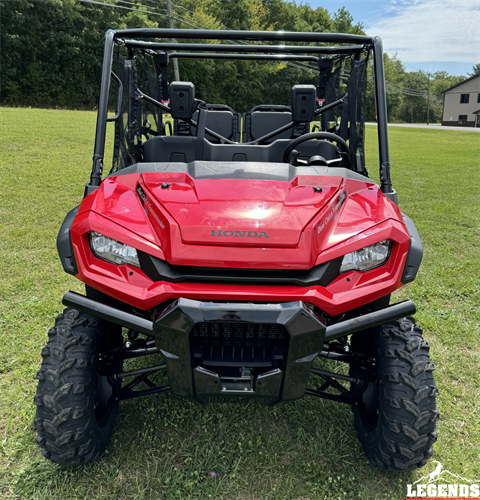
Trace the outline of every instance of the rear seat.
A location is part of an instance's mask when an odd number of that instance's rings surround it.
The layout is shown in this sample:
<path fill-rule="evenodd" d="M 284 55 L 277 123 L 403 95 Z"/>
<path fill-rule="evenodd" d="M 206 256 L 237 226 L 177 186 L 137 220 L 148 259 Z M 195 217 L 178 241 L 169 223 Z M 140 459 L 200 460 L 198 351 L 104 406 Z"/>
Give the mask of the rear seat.
<path fill-rule="evenodd" d="M 291 108 L 287 106 L 265 105 L 261 105 L 255 107 L 243 115 L 243 134 L 242 143 L 254 141 L 274 130 L 291 122 L 292 120 Z M 293 139 L 309 131 L 309 123 L 299 123 L 293 127 L 270 138 L 262 142 L 262 144 L 269 144 L 278 139 Z"/>
<path fill-rule="evenodd" d="M 222 105 L 209 104 L 207 107 L 207 122 L 206 127 L 220 134 L 231 141 L 240 142 L 240 114 L 236 112 L 228 106 Z M 196 132 L 196 127 L 182 120 L 176 119 L 174 122 L 174 135 L 179 136 L 195 136 Z M 205 136 L 208 141 L 218 144 L 221 141 L 206 132 Z M 198 121 L 198 110 L 193 115 L 192 120 Z"/>

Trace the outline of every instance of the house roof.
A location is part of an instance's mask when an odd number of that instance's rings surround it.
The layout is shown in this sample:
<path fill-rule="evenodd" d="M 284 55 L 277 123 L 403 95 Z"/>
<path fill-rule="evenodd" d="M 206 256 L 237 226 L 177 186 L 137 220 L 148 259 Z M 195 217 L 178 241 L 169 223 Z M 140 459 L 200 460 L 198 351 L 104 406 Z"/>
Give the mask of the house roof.
<path fill-rule="evenodd" d="M 458 83 L 451 87 L 441 92 L 444 94 L 455 88 L 468 82 L 476 78 L 480 78 L 480 74 L 477 74 L 467 79 L 462 81 L 463 82 Z"/>

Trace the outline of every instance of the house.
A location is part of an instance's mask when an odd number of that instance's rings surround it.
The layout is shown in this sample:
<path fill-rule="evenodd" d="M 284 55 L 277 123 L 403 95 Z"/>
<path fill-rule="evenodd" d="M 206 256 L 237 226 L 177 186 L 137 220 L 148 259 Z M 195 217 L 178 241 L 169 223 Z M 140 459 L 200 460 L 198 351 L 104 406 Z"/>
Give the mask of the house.
<path fill-rule="evenodd" d="M 480 74 L 469 78 L 459 83 L 444 91 L 444 100 L 442 125 L 469 127 L 480 127 Z"/>

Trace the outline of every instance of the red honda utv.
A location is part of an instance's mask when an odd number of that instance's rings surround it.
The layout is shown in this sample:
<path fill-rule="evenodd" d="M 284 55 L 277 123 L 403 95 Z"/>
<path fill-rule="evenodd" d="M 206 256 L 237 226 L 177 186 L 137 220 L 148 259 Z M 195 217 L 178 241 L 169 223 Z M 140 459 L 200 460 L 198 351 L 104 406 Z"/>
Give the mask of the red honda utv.
<path fill-rule="evenodd" d="M 149 29 L 107 31 L 92 170 L 82 203 L 67 214 L 57 238 L 58 251 L 64 270 L 85 283 L 85 295 L 67 291 L 62 301 L 67 308 L 57 317 L 44 350 L 35 400 L 37 440 L 45 457 L 61 465 L 78 465 L 97 460 L 105 450 L 122 400 L 165 392 L 203 403 L 220 399 L 257 398 L 272 405 L 311 395 L 351 405 L 358 436 L 371 464 L 384 469 L 399 471 L 421 468 L 432 454 L 437 416 L 435 383 L 428 345 L 412 316 L 416 308 L 411 301 L 390 304 L 391 292 L 414 280 L 423 255 L 422 245 L 413 221 L 399 210 L 390 174 L 382 42 L 378 37 L 343 34 Z M 318 75 L 318 85 L 294 84 L 289 103 L 260 104 L 242 115 L 225 104 L 207 104 L 196 96 L 194 82 L 168 81 L 168 64 L 174 58 L 273 60 L 308 68 Z M 373 73 L 380 163 L 380 186 L 368 177 L 364 156 L 364 109 L 367 75 Z M 114 122 L 115 134 L 112 168 L 107 176 L 102 175 L 107 122 Z M 156 353 L 163 356 L 163 363 L 124 371 L 124 361 Z M 116 84 L 116 115 L 107 116 L 111 80 Z M 349 370 L 327 371 L 320 362 L 326 359 L 348 364 Z M 162 370 L 169 385 L 157 386 L 150 378 Z M 173 37 L 182 43 L 166 42 Z"/>

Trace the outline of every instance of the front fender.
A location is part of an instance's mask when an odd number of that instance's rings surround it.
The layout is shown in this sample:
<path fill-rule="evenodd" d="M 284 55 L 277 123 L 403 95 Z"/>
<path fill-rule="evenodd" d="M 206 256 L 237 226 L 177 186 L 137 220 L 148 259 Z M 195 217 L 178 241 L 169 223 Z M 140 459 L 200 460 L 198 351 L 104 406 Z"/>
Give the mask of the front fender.
<path fill-rule="evenodd" d="M 410 236 L 410 245 L 404 270 L 401 281 L 404 284 L 412 282 L 415 278 L 421 263 L 423 255 L 423 248 L 419 234 L 413 221 L 409 217 L 402 213 L 402 217 Z"/>
<path fill-rule="evenodd" d="M 70 230 L 79 208 L 78 206 L 69 211 L 62 224 L 57 239 L 57 249 L 63 268 L 67 273 L 75 276 L 78 272 L 78 270 L 74 254 L 71 239 Z"/>

